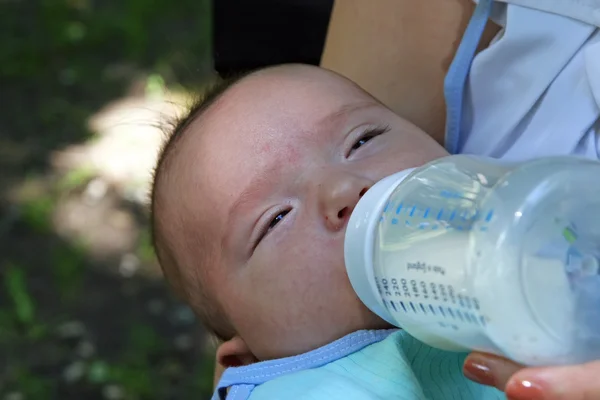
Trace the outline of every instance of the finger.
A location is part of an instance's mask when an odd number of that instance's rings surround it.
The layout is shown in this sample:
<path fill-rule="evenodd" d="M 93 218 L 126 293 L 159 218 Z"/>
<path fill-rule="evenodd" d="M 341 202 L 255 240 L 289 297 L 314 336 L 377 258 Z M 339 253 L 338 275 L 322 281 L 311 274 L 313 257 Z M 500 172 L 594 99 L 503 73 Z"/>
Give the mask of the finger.
<path fill-rule="evenodd" d="M 509 381 L 505 391 L 510 400 L 516 400 L 585 400 L 600 399 L 600 360 L 587 364 L 572 366 L 545 368 L 532 368 L 524 369 L 515 374 Z"/>
<path fill-rule="evenodd" d="M 506 359 L 494 355 L 475 352 L 469 355 L 464 363 L 463 372 L 466 377 L 478 383 L 504 390 L 507 382 L 514 373 L 524 367 Z"/>

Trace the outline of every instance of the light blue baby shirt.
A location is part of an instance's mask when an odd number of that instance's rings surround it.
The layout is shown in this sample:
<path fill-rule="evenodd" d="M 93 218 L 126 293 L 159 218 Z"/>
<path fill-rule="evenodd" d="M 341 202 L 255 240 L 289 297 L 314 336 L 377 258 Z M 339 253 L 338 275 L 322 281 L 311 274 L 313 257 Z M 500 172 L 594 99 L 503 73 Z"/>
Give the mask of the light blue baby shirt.
<path fill-rule="evenodd" d="M 289 399 L 315 400 L 322 399 L 366 400 L 371 399 L 410 400 L 487 400 L 505 399 L 504 394 L 495 389 L 471 382 L 462 375 L 462 367 L 466 354 L 441 351 L 425 345 L 401 330 L 359 331 L 317 350 L 295 357 L 258 363 L 247 367 L 233 368 L 226 371 L 218 387 L 232 387 L 226 399 L 274 400 Z M 214 399 L 224 398 L 215 393 Z"/>

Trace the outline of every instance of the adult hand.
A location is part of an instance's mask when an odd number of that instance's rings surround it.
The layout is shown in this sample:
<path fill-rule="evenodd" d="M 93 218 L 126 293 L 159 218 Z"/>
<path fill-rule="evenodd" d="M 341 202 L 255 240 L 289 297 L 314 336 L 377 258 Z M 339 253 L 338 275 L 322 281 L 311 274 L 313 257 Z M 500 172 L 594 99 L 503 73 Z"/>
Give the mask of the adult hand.
<path fill-rule="evenodd" d="M 537 368 L 526 368 L 513 362 L 497 356 L 480 353 L 472 353 L 467 357 L 464 367 L 465 376 L 472 380 L 485 385 L 492 386 L 504 391 L 510 400 L 600 400 L 600 360 L 581 365 Z"/>

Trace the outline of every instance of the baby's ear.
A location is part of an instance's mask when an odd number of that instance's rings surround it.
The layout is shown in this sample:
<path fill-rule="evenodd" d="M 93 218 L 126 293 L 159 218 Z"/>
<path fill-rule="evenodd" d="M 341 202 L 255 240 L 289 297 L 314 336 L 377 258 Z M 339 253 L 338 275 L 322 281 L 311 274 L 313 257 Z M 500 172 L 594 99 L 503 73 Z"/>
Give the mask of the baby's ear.
<path fill-rule="evenodd" d="M 232 339 L 225 342 L 220 345 L 217 350 L 217 360 L 220 365 L 226 368 L 249 365 L 258 361 L 256 357 L 253 355 L 243 339 L 235 335 Z"/>

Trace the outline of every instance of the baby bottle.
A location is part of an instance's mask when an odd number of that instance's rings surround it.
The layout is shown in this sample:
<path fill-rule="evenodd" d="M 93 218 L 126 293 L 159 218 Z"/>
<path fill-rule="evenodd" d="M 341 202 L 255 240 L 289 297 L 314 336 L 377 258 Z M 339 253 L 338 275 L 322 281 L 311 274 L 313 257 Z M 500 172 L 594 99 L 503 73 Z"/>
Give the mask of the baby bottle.
<path fill-rule="evenodd" d="M 350 281 L 358 296 L 374 313 L 431 346 L 446 350 L 462 351 L 477 350 L 499 354 L 527 365 L 544 365 L 578 363 L 600 358 L 600 163 L 575 157 L 552 157 L 524 163 L 506 163 L 486 158 L 460 155 L 442 158 L 417 169 L 399 172 L 377 183 L 362 198 L 351 215 L 345 238 L 345 260 Z"/>

